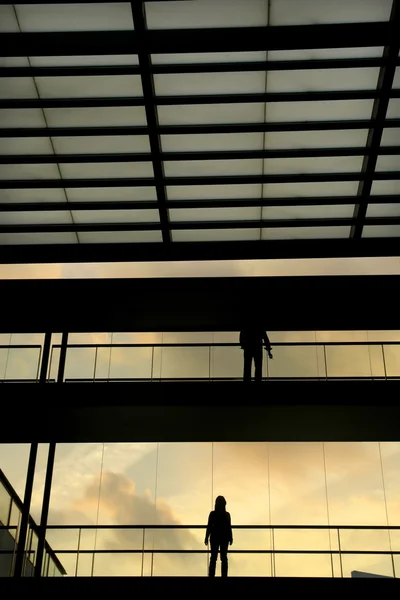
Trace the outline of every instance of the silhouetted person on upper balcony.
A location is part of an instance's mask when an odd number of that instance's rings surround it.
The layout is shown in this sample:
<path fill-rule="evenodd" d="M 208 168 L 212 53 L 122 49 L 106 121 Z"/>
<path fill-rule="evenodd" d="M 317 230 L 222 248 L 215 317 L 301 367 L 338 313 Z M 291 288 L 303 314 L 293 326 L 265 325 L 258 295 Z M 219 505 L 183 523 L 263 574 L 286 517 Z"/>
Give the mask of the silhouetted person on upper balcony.
<path fill-rule="evenodd" d="M 209 515 L 205 539 L 206 546 L 210 537 L 211 553 L 209 567 L 209 576 L 214 578 L 218 553 L 220 553 L 221 567 L 221 577 L 227 577 L 228 573 L 228 562 L 227 553 L 229 544 L 232 545 L 233 541 L 230 513 L 226 511 L 226 499 L 222 496 L 218 496 L 215 501 L 215 508 Z"/>
<path fill-rule="evenodd" d="M 243 329 L 240 333 L 240 345 L 244 352 L 244 369 L 243 378 L 244 382 L 251 382 L 251 374 L 252 362 L 254 358 L 255 370 L 255 382 L 261 382 L 262 378 L 263 343 L 264 344 L 270 359 L 274 358 L 271 352 L 271 344 L 266 331 L 255 326 L 250 326 Z"/>

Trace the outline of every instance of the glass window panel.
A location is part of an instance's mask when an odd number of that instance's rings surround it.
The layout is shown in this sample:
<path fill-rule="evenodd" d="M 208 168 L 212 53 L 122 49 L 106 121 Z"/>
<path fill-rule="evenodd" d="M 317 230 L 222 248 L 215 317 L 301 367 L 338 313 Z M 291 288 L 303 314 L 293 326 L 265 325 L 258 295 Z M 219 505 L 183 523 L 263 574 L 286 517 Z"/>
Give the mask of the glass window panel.
<path fill-rule="evenodd" d="M 330 523 L 340 525 L 386 525 L 386 517 L 379 449 L 377 442 L 327 442 L 325 446 L 325 458 L 327 482 L 327 487 Z"/>
<path fill-rule="evenodd" d="M 386 118 L 400 118 L 400 99 L 396 98 L 391 98 L 389 102 L 388 110 L 386 116 Z"/>
<path fill-rule="evenodd" d="M 326 551 L 331 549 L 330 534 L 335 535 L 337 531 L 328 529 L 324 530 L 287 528 L 282 529 L 274 529 L 274 548 L 277 550 L 317 550 Z"/>
<path fill-rule="evenodd" d="M 57 443 L 51 492 L 48 520 L 49 525 L 75 525 L 96 524 L 97 520 L 98 501 L 100 490 L 101 464 L 103 448 L 103 444 L 97 443 Z M 84 549 L 82 543 L 80 548 Z"/>
<path fill-rule="evenodd" d="M 172 237 L 174 242 L 201 241 L 230 241 L 253 240 L 260 240 L 260 230 L 256 228 L 254 229 L 232 229 L 210 230 L 180 230 L 172 232 Z"/>
<path fill-rule="evenodd" d="M 182 576 L 187 577 L 194 576 L 192 577 L 204 576 L 208 574 L 207 558 L 207 554 L 179 554 L 181 553 L 167 554 L 158 553 L 154 555 L 153 562 L 153 566 L 151 574 L 155 576 L 173 576 L 177 577 Z"/>
<path fill-rule="evenodd" d="M 376 168 L 377 171 L 400 171 L 400 156 L 396 155 L 380 155 L 378 158 Z"/>
<path fill-rule="evenodd" d="M 397 525 L 400 520 L 400 446 L 400 442 L 384 442 L 380 444 L 385 491 L 389 525 Z M 393 532 L 391 534 L 392 545 L 393 549 L 400 550 L 400 535 L 399 531 Z M 397 544 L 392 543 L 397 539 Z"/>
<path fill-rule="evenodd" d="M 259 71 L 251 71 L 247 72 L 222 72 L 216 73 L 158 74 L 154 74 L 156 95 L 161 96 L 172 96 L 199 95 L 254 93 L 261 93 L 265 91 L 265 72 Z"/>
<path fill-rule="evenodd" d="M 315 525 L 324 525 L 328 524 L 323 455 L 322 443 L 310 442 L 291 442 L 268 443 L 269 476 L 271 515 L 272 524 Z"/>
<path fill-rule="evenodd" d="M 364 225 L 363 233 L 363 237 L 400 237 L 400 225 Z"/>
<path fill-rule="evenodd" d="M 37 92 L 33 78 L 28 77 L 20 78 L 12 78 L 4 77 L 1 82 L 0 91 L 0 99 L 12 99 L 17 98 L 21 99 L 28 98 L 37 98 Z"/>
<path fill-rule="evenodd" d="M 161 379 L 168 379 L 195 378 L 209 378 L 210 374 L 209 363 L 209 347 L 164 347 L 162 351 Z"/>
<path fill-rule="evenodd" d="M 254 220 L 260 219 L 260 208 L 254 207 L 248 208 L 218 208 L 212 209 L 206 208 L 194 209 L 170 209 L 169 212 L 171 222 L 188 221 L 207 221 Z"/>
<path fill-rule="evenodd" d="M 268 59 L 272 61 L 287 60 L 293 61 L 298 60 L 312 60 L 325 59 L 348 58 L 360 58 L 381 57 L 383 53 L 383 47 L 379 46 L 374 46 L 372 47 L 336 48 L 297 49 L 293 50 L 273 50 L 268 52 Z"/>
<path fill-rule="evenodd" d="M 373 100 L 338 100 L 336 101 L 294 102 L 272 102 L 266 104 L 266 122 L 299 121 L 345 120 L 371 119 Z M 325 138 L 328 138 L 328 144 L 330 147 L 329 133 L 325 133 Z"/>
<path fill-rule="evenodd" d="M 126 162 L 116 163 L 86 163 L 82 164 L 76 163 L 68 163 L 60 165 L 61 175 L 65 178 L 81 178 L 85 179 L 96 178 L 139 178 L 143 177 L 152 178 L 154 173 L 151 162 Z M 113 191 L 109 189 L 109 195 L 113 197 Z"/>
<path fill-rule="evenodd" d="M 373 182 L 372 186 L 371 195 L 390 194 L 400 194 L 400 180 L 387 180 L 379 181 L 379 180 Z"/>
<path fill-rule="evenodd" d="M 160 125 L 210 124 L 241 123 L 259 123 L 264 122 L 264 104 L 260 103 L 254 103 L 242 104 L 239 103 L 235 104 L 188 105 L 166 106 L 158 106 L 159 121 Z"/>
<path fill-rule="evenodd" d="M 16 6 L 20 26 L 22 31 L 71 31 L 124 30 L 133 28 L 132 14 L 129 3 L 112 3 L 64 4 L 60 5 L 54 4 L 36 4 L 32 5 L 26 4 Z"/>
<path fill-rule="evenodd" d="M 264 159 L 264 174 L 294 173 L 324 173 L 357 172 L 361 170 L 363 156 L 354 156 L 350 157 L 327 157 L 293 158 L 284 158 Z"/>
<path fill-rule="evenodd" d="M 233 554 L 228 557 L 229 563 L 229 576 L 250 577 L 271 577 L 271 558 L 269 554 Z M 217 576 L 219 573 L 217 565 Z"/>
<path fill-rule="evenodd" d="M 354 206 L 352 205 L 342 205 L 340 206 L 303 206 L 281 207 L 263 207 L 262 212 L 262 219 L 287 219 L 322 218 L 353 218 Z"/>
<path fill-rule="evenodd" d="M 86 136 L 70 137 L 66 136 L 60 137 L 52 137 L 55 151 L 58 154 L 67 153 L 78 154 L 82 153 L 95 154 L 125 152 L 150 152 L 149 139 L 147 135 L 139 136 Z"/>
<path fill-rule="evenodd" d="M 91 380 L 94 379 L 95 359 L 95 348 L 68 348 L 66 359 L 64 380 L 87 379 Z"/>
<path fill-rule="evenodd" d="M 400 68 L 397 66 L 394 77 L 393 84 L 393 89 L 400 89 Z"/>
<path fill-rule="evenodd" d="M 0 32 L 19 32 L 18 23 L 14 11 L 14 5 L 0 5 Z"/>
<path fill-rule="evenodd" d="M 369 204 L 367 211 L 367 217 L 389 217 L 391 216 L 396 217 L 400 217 L 400 203 L 398 204 Z"/>
<path fill-rule="evenodd" d="M 388 377 L 396 377 L 400 376 L 400 347 L 397 345 L 384 345 L 383 349 L 385 364 L 385 371 Z"/>
<path fill-rule="evenodd" d="M 372 530 L 342 529 L 339 530 L 340 536 L 340 544 L 341 550 L 346 551 L 388 551 L 390 550 L 390 545 L 389 530 Z"/>
<path fill-rule="evenodd" d="M 11 164 L 9 165 L 0 165 L 0 180 L 9 179 L 14 179 L 18 180 L 27 179 L 61 179 L 56 164 L 37 164 L 25 165 Z"/>
<path fill-rule="evenodd" d="M 327 377 L 372 377 L 369 346 L 363 346 L 326 346 L 325 350 L 327 363 Z"/>
<path fill-rule="evenodd" d="M 216 346 L 211 348 L 211 378 L 241 378 L 243 375 L 243 353 L 239 347 L 220 347 Z M 238 337 L 237 334 L 235 341 L 237 341 Z"/>
<path fill-rule="evenodd" d="M 41 98 L 66 98 L 89 97 L 138 96 L 142 96 L 142 89 L 140 75 L 114 75 L 112 76 L 93 76 L 85 77 L 81 76 L 39 77 L 35 78 Z M 16 81 L 25 81 L 25 79 L 20 79 Z"/>
<path fill-rule="evenodd" d="M 0 234 L 0 245 L 27 244 L 56 244 L 77 243 L 76 233 L 71 232 L 66 233 L 22 233 L 12 234 L 4 233 Z"/>
<path fill-rule="evenodd" d="M 218 495 L 224 496 L 227 502 L 226 510 L 231 514 L 232 525 L 253 524 L 270 524 L 268 462 L 268 455 L 267 444 L 263 442 L 213 442 L 213 509 L 215 500 Z M 234 548 L 243 549 L 255 538 L 253 532 L 246 533 L 246 529 L 240 532 L 233 530 Z M 263 532 L 259 532 L 263 540 Z"/>
<path fill-rule="evenodd" d="M 149 186 L 147 187 L 139 187 L 135 188 L 131 187 L 101 188 L 69 188 L 67 193 L 69 201 L 103 201 L 146 200 L 157 200 L 155 188 Z"/>
<path fill-rule="evenodd" d="M 226 9 L 226 4 L 224 0 L 202 0 L 198 2 L 188 2 L 182 1 L 169 4 L 162 2 L 146 2 L 147 21 L 149 29 L 176 29 L 215 27 L 246 27 L 267 25 L 267 8 L 264 0 L 247 0 L 244 7 L 242 0 L 231 0 L 229 4 L 229 10 Z"/>
<path fill-rule="evenodd" d="M 161 135 L 162 152 L 186 151 L 227 150 L 261 150 L 263 147 L 263 133 L 236 133 L 234 134 L 206 134 L 184 135 Z"/>
<path fill-rule="evenodd" d="M 260 197 L 261 185 L 257 184 L 247 184 L 243 185 L 217 185 L 213 186 L 209 185 L 189 186 L 167 186 L 168 196 L 170 200 L 198 199 L 211 198 L 255 198 Z"/>
<path fill-rule="evenodd" d="M 50 127 L 109 126 L 120 126 L 127 125 L 131 126 L 142 125 L 146 125 L 145 110 L 143 106 L 127 107 L 105 107 L 99 108 L 95 107 L 87 108 L 58 108 L 46 109 L 45 112 L 48 126 Z"/>
<path fill-rule="evenodd" d="M 110 379 L 151 379 L 152 373 L 152 347 L 113 347 L 111 351 L 110 368 Z"/>
<path fill-rule="evenodd" d="M 11 497 L 2 484 L 0 482 L 0 522 L 4 525 L 8 525 L 9 520 L 9 516 L 11 505 Z M 0 531 L 0 536 L 4 535 L 4 531 Z"/>
<path fill-rule="evenodd" d="M 7 154 L 11 155 L 20 154 L 52 154 L 53 152 L 49 138 L 41 137 L 39 138 L 0 138 L 0 154 Z"/>
<path fill-rule="evenodd" d="M 281 71 L 272 71 L 268 73 L 268 85 L 267 90 L 271 92 L 332 91 L 333 90 L 353 90 L 376 89 L 379 70 L 378 68 L 348 68 L 346 69 L 331 69 L 309 70 Z"/>
<path fill-rule="evenodd" d="M 206 524 L 211 507 L 212 479 L 212 443 L 160 443 L 158 453 L 156 523 L 163 524 Z M 154 537 L 153 548 L 186 549 L 205 549 L 204 544 L 205 529 L 185 530 L 158 530 Z M 195 463 L 197 469 L 192 469 Z M 176 350 L 171 347 L 167 350 Z M 164 348 L 163 353 L 168 349 Z"/>
<path fill-rule="evenodd" d="M 332 239 L 341 238 L 348 238 L 351 228 L 342 226 L 333 226 L 331 227 L 305 227 L 283 228 L 262 229 L 262 240 L 283 239 L 317 239 L 328 238 Z"/>
<path fill-rule="evenodd" d="M 0 189 L 0 202 L 44 202 L 48 201 L 63 202 L 65 201 L 65 194 L 64 190 L 60 188 L 48 189 L 39 189 L 34 188 L 30 189 Z"/>
<path fill-rule="evenodd" d="M 400 143 L 400 128 L 385 128 L 383 131 L 382 140 L 381 145 L 384 146 L 395 145 L 399 145 Z"/>
<path fill-rule="evenodd" d="M 267 360 L 266 364 L 268 377 L 277 378 L 295 377 L 306 378 L 317 378 L 325 375 L 320 368 L 318 359 L 318 355 L 316 347 L 308 346 L 282 346 L 274 349 L 273 354 L 273 360 Z"/>
<path fill-rule="evenodd" d="M 31 224 L 71 224 L 72 222 L 71 213 L 67 210 L 65 211 L 50 211 L 28 212 L 3 212 L 1 218 L 2 223 L 5 225 L 20 224 L 24 225 Z"/>
<path fill-rule="evenodd" d="M 382 21 L 388 20 L 391 8 L 391 0 L 380 0 L 378 3 L 374 0 L 354 0 L 350 3 L 345 0 L 340 0 L 334 5 L 328 0 L 304 0 L 299 4 L 297 0 L 273 0 L 271 7 L 270 25 L 288 25 L 307 24 Z"/>
<path fill-rule="evenodd" d="M 95 555 L 94 563 L 93 576 L 108 576 L 112 577 L 119 576 L 127 577 L 140 576 L 141 572 L 142 556 L 136 553 L 116 553 L 104 553 Z"/>
<path fill-rule="evenodd" d="M 25 127 L 46 127 L 46 123 L 43 116 L 41 109 L 0 109 L 0 127 L 4 128 Z M 10 140 L 6 139 L 7 143 Z"/>
<path fill-rule="evenodd" d="M 363 229 L 363 237 L 369 238 L 390 237 L 400 237 L 400 226 L 398 225 L 375 226 L 371 226 L 365 225 Z"/>
<path fill-rule="evenodd" d="M 244 52 L 215 52 L 190 53 L 178 54 L 180 53 L 170 54 L 152 54 L 152 64 L 182 64 L 205 63 L 250 62 L 265 61 L 266 54 L 265 51 L 246 51 Z"/>
<path fill-rule="evenodd" d="M 97 66 L 120 65 L 138 65 L 138 55 L 131 55 L 120 55 L 70 56 L 54 56 L 30 57 L 31 65 L 36 67 L 51 66 Z"/>
<path fill-rule="evenodd" d="M 24 495 L 27 470 L 30 448 L 30 444 L 26 443 L 22 444 L 17 443 L 13 444 L 0 444 L 0 467 L 4 474 L 15 490 L 18 495 L 22 499 Z"/>
<path fill-rule="evenodd" d="M 367 130 L 333 130 L 331 131 L 312 131 L 278 132 L 267 132 L 265 135 L 265 148 L 270 149 L 301 148 L 314 148 L 333 147 L 338 148 L 352 146 L 365 147 L 367 136 Z"/>
<path fill-rule="evenodd" d="M 342 195 L 347 196 L 355 195 L 357 191 L 358 183 L 357 181 L 348 181 L 344 182 L 328 182 L 290 183 L 268 184 L 263 185 L 263 198 L 274 197 L 297 197 L 320 196 L 325 196 L 327 191 L 327 186 L 329 189 L 329 196 L 335 196 Z"/>
<path fill-rule="evenodd" d="M 329 554 L 314 554 L 310 555 L 298 554 L 277 554 L 275 557 L 275 577 L 332 577 L 332 571 L 331 558 Z"/>
<path fill-rule="evenodd" d="M 343 555 L 342 557 L 343 577 L 366 577 L 377 576 L 394 577 L 391 557 L 388 555 Z"/>
<path fill-rule="evenodd" d="M 81 232 L 79 236 L 81 243 L 125 243 L 156 242 L 162 242 L 162 238 L 161 231 L 139 231 L 125 232 L 122 231 L 118 232 Z"/>
<path fill-rule="evenodd" d="M 158 210 L 146 210 L 111 210 L 97 211 L 90 210 L 76 211 L 72 211 L 73 218 L 75 223 L 125 223 L 148 222 L 159 222 L 159 214 Z"/>
<path fill-rule="evenodd" d="M 154 522 L 155 512 L 155 497 L 157 462 L 157 443 L 109 443 L 104 445 L 101 493 L 99 509 L 99 524 L 146 524 Z M 125 548 L 132 548 L 137 547 L 137 535 L 139 533 L 141 549 L 143 530 L 125 530 L 128 535 L 127 539 L 123 530 L 115 530 L 113 534 L 115 544 Z M 98 535 L 96 542 L 100 542 Z"/>
<path fill-rule="evenodd" d="M 262 159 L 237 159 L 235 160 L 204 160 L 182 161 L 164 161 L 165 177 L 194 176 L 231 175 L 262 175 Z"/>
<path fill-rule="evenodd" d="M 4 57 L 0 57 L 0 67 L 4 68 L 15 67 L 24 67 L 29 66 L 28 59 L 25 57 L 6 57 L 2 56 Z M 2 23 L 1 18 L 0 16 L 0 23 Z"/>

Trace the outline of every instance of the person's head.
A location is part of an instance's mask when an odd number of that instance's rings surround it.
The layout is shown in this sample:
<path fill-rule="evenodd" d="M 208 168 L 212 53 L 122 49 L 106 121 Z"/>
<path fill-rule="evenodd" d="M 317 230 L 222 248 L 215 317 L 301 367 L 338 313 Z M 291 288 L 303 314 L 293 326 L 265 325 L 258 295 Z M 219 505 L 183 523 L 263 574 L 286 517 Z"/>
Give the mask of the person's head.
<path fill-rule="evenodd" d="M 227 510 L 225 509 L 226 505 L 226 501 L 224 497 L 222 496 L 218 496 L 215 501 L 215 511 L 221 512 Z"/>

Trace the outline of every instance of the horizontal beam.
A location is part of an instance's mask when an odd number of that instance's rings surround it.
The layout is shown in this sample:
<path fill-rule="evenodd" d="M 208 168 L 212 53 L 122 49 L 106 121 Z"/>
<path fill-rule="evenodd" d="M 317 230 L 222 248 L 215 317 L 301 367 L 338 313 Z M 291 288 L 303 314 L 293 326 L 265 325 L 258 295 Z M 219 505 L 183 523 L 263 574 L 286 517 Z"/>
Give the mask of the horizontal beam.
<path fill-rule="evenodd" d="M 125 262 L 217 260 L 291 259 L 310 258 L 322 258 L 400 256 L 400 246 L 398 237 L 380 239 L 368 238 L 358 240 L 344 239 L 288 240 L 213 242 L 184 242 L 168 244 L 156 243 L 115 243 L 72 244 L 6 245 L 1 246 L 0 263 L 9 264 L 70 263 L 91 262 L 95 263 L 108 262 Z M 350 329 L 355 327 L 354 321 L 348 325 Z M 393 322 L 391 326 L 381 327 L 390 329 L 394 327 Z M 176 323 L 173 330 L 178 331 Z M 292 328 L 286 322 L 286 328 Z M 395 327 L 400 329 L 400 325 Z"/>
<path fill-rule="evenodd" d="M 331 148 L 306 148 L 251 150 L 228 150 L 185 152 L 162 152 L 160 156 L 163 161 L 199 161 L 203 160 L 216 161 L 220 160 L 292 158 L 309 158 L 363 156 L 371 151 L 368 147 L 344 147 Z M 142 162 L 151 162 L 151 152 L 138 153 L 89 154 L 27 154 L 0 155 L 0 164 L 66 164 L 99 163 Z M 381 146 L 379 155 L 400 155 L 400 146 Z"/>
<path fill-rule="evenodd" d="M 350 130 L 369 129 L 375 126 L 375 121 L 370 119 L 354 120 L 274 122 L 260 123 L 194 125 L 159 125 L 158 130 L 160 135 L 184 135 L 230 133 L 277 132 L 293 131 Z M 92 136 L 104 136 L 147 135 L 148 131 L 147 126 L 99 126 L 95 127 L 42 127 L 0 128 L 0 138 L 27 137 Z M 385 120 L 385 128 L 400 128 L 400 118 Z"/>
<path fill-rule="evenodd" d="M 242 103 L 317 102 L 375 99 L 380 93 L 376 90 L 317 91 L 305 92 L 283 92 L 275 93 L 271 92 L 259 93 L 179 96 L 156 96 L 150 99 L 152 105 L 166 106 L 230 104 Z M 22 98 L 6 99 L 0 100 L 0 109 L 67 108 L 82 108 L 140 106 L 144 106 L 145 102 L 143 97 L 110 97 L 94 98 Z M 400 90 L 392 90 L 389 96 L 393 98 L 400 98 Z"/>
<path fill-rule="evenodd" d="M 153 74 L 214 73 L 219 72 L 235 72 L 284 71 L 301 70 L 378 68 L 385 65 L 385 60 L 381 57 L 374 58 L 311 59 L 297 60 L 242 61 L 238 62 L 210 63 L 198 62 L 189 64 L 185 63 L 175 64 L 152 64 L 150 68 Z M 138 65 L 94 65 L 92 66 L 48 66 L 16 67 L 0 67 L 0 77 L 52 77 L 81 76 L 85 77 L 92 76 L 135 75 L 140 75 L 140 69 Z M 396 63 L 400 66 L 400 57 Z"/>
<path fill-rule="evenodd" d="M 205 230 L 240 229 L 255 229 L 296 228 L 341 227 L 350 227 L 355 223 L 355 218 L 317 218 L 315 219 L 278 219 L 260 220 L 205 221 L 170 222 L 168 227 L 172 230 Z M 0 225 L 0 235 L 6 233 L 48 233 L 81 232 L 155 231 L 160 230 L 160 223 L 154 222 L 139 222 L 131 223 L 124 222 L 120 223 L 90 223 L 24 224 Z M 364 224 L 373 226 L 400 225 L 400 217 L 375 217 L 365 219 Z"/>
<path fill-rule="evenodd" d="M 182 177 L 165 177 L 165 185 L 170 186 L 220 185 L 243 184 L 264 184 L 328 182 L 358 181 L 366 175 L 359 172 L 343 172 L 339 173 L 312 173 L 278 174 L 244 175 L 226 175 Z M 47 189 L 70 188 L 100 188 L 123 187 L 147 187 L 154 186 L 156 181 L 154 178 L 93 178 L 89 179 L 79 178 L 61 178 L 59 179 L 28 179 L 0 180 L 0 189 Z M 400 171 L 380 171 L 375 173 L 374 180 L 400 180 Z"/>
<path fill-rule="evenodd" d="M 371 22 L 369 23 L 349 23 L 285 26 L 250 27 L 174 30 L 146 30 L 144 40 L 147 52 L 154 54 L 220 52 L 311 49 L 324 48 L 340 48 L 384 46 L 389 34 L 389 22 Z M 138 50 L 138 37 L 132 29 L 127 31 L 53 32 L 34 32 L 12 33 L 6 32 L 2 34 L 3 47 L 2 56 L 22 56 L 117 55 L 136 54 Z"/>
<path fill-rule="evenodd" d="M 170 209 L 229 208 L 276 207 L 321 206 L 331 206 L 354 205 L 358 198 L 354 196 L 331 196 L 329 197 L 248 198 L 232 199 L 168 200 L 168 208 Z M 0 202 L 0 212 L 13 212 L 68 211 L 140 210 L 157 209 L 157 201 L 109 201 L 28 202 Z M 400 195 L 379 195 L 369 197 L 369 204 L 400 204 Z"/>

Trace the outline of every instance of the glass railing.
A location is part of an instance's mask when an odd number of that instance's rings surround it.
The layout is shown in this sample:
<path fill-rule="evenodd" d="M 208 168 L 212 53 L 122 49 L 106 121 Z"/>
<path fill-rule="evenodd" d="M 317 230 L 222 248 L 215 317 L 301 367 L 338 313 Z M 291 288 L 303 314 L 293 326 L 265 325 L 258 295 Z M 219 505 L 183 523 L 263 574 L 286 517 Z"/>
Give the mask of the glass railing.
<path fill-rule="evenodd" d="M 400 527 L 371 526 L 243 525 L 233 527 L 234 544 L 228 549 L 229 576 L 240 576 L 288 577 L 292 576 L 327 577 L 379 576 L 395 578 L 400 576 Z M 210 548 L 204 545 L 205 525 L 142 525 L 62 526 L 52 525 L 47 528 L 47 536 L 55 553 L 66 569 L 68 576 L 207 576 Z"/>
<path fill-rule="evenodd" d="M 199 344 L 68 344 L 62 378 L 66 382 L 159 381 L 219 381 L 240 381 L 243 376 L 243 352 L 237 343 Z M 273 360 L 269 359 L 264 351 L 263 380 L 383 379 L 400 379 L 400 342 L 310 342 L 292 343 L 280 342 L 273 344 Z M 1 346 L 0 351 L 8 352 L 1 381 L 12 382 L 38 382 L 43 352 L 41 346 L 25 346 Z M 51 348 L 46 380 L 52 383 L 58 379 L 61 350 L 61 344 L 54 344 Z"/>

